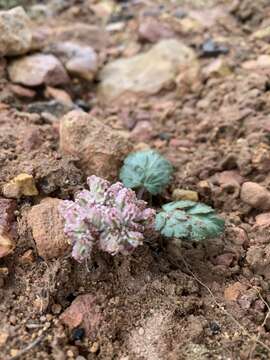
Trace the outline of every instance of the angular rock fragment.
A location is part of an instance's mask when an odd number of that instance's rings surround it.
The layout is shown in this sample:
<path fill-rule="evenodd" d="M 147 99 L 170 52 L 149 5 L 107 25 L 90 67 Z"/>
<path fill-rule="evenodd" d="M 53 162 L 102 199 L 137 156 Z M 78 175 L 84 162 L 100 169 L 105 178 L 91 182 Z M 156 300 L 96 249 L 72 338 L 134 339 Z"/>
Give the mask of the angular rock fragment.
<path fill-rule="evenodd" d="M 132 147 L 127 138 L 118 131 L 112 129 L 101 121 L 93 118 L 88 114 L 79 110 L 74 110 L 65 115 L 60 122 L 60 148 L 63 153 L 79 158 L 79 165 L 84 171 L 87 176 L 95 174 L 94 175 L 110 180 L 116 179 L 118 176 L 119 169 L 125 156 L 131 151 Z"/>

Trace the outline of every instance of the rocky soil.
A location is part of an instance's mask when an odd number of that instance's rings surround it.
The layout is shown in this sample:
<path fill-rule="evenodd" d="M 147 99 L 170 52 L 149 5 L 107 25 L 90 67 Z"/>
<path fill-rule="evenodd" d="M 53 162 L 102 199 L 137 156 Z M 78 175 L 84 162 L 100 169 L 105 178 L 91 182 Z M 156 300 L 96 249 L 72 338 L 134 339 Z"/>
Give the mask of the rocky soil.
<path fill-rule="evenodd" d="M 132 0 L 128 1 L 96 0 L 0 1 L 0 318 L 0 360 L 118 359 L 123 360 L 207 360 L 270 359 L 270 354 L 270 119 L 270 5 L 268 0 L 200 0 Z M 210 204 L 226 221 L 226 231 L 222 237 L 197 244 L 172 240 L 148 241 L 128 257 L 97 253 L 87 267 L 74 261 L 70 256 L 70 244 L 63 231 L 63 220 L 57 210 L 62 199 L 72 199 L 75 193 L 86 186 L 86 177 L 93 174 L 115 181 L 123 160 L 130 151 L 149 148 L 157 149 L 173 163 L 175 170 L 173 182 L 161 196 L 154 198 L 154 206 L 159 207 L 164 201 L 174 199 L 190 199 Z"/>

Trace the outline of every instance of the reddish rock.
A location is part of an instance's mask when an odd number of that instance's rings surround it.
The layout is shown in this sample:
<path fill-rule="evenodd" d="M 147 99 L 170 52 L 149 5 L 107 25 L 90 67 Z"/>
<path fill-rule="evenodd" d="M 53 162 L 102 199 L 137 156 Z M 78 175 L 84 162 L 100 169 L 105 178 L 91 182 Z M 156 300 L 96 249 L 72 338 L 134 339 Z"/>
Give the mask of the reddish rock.
<path fill-rule="evenodd" d="M 127 138 L 120 132 L 111 128 L 100 121 L 94 118 L 90 115 L 80 110 L 74 110 L 65 115 L 60 122 L 60 148 L 63 153 L 75 156 L 79 159 L 79 165 L 84 171 L 87 176 L 92 175 L 100 176 L 109 180 L 112 180 L 117 178 L 123 160 L 132 149 L 132 147 Z"/>
<path fill-rule="evenodd" d="M 33 99 L 35 97 L 36 93 L 34 90 L 26 88 L 22 86 L 14 84 L 10 84 L 9 86 L 11 91 L 17 96 L 21 98 Z"/>
<path fill-rule="evenodd" d="M 19 83 L 26 86 L 38 86 L 44 84 L 53 86 L 67 83 L 69 80 L 68 76 L 63 66 L 59 60 L 55 56 L 48 54 L 35 54 L 27 56 L 15 60 L 8 66 L 8 70 L 9 76 L 12 82 Z"/>
<path fill-rule="evenodd" d="M 16 201 L 10 199 L 0 198 L 0 258 L 5 256 L 9 254 L 14 250 L 15 246 L 15 242 L 16 232 L 14 220 L 14 212 L 16 208 Z"/>
<path fill-rule="evenodd" d="M 256 220 L 255 226 L 258 227 L 266 227 L 270 225 L 270 212 L 266 212 L 268 213 L 263 213 L 256 216 L 255 220 Z"/>
<path fill-rule="evenodd" d="M 245 182 L 242 186 L 241 192 L 240 196 L 242 201 L 246 203 L 252 207 L 256 209 L 263 210 L 270 210 L 270 192 L 262 186 L 256 183 L 252 182 Z"/>
<path fill-rule="evenodd" d="M 148 121 L 139 121 L 135 126 L 130 135 L 132 139 L 133 139 L 138 142 L 146 142 L 150 140 L 153 136 L 153 128 L 150 122 Z"/>
<path fill-rule="evenodd" d="M 225 288 L 224 295 L 225 300 L 230 301 L 237 301 L 238 298 L 243 294 L 244 294 L 247 289 L 247 287 L 243 284 L 239 282 L 237 282 L 233 284 L 228 286 L 229 287 Z"/>
<path fill-rule="evenodd" d="M 59 212 L 59 205 L 62 200 L 54 198 L 46 198 L 38 205 L 33 206 L 28 215 L 28 223 L 32 230 L 33 237 L 35 241 L 37 249 L 39 255 L 46 260 L 62 256 L 68 252 L 70 245 L 68 238 L 64 235 L 64 221 Z"/>
<path fill-rule="evenodd" d="M 140 23 L 138 31 L 139 39 L 143 41 L 152 42 L 150 43 L 155 43 L 161 39 L 164 38 L 168 38 L 172 37 L 174 33 L 173 32 L 169 27 L 168 25 L 162 24 L 160 22 L 155 19 L 151 18 L 144 18 L 142 22 Z"/>
<path fill-rule="evenodd" d="M 85 332 L 88 337 L 95 336 L 98 330 L 98 328 L 102 319 L 101 313 L 99 308 L 96 303 L 96 299 L 93 295 L 89 294 L 85 294 L 83 295 L 79 295 L 72 303 L 63 313 L 60 317 L 60 320 L 71 330 L 77 327 L 84 327 Z"/>
<path fill-rule="evenodd" d="M 243 246 L 247 246 L 249 241 L 247 234 L 245 230 L 239 227 L 235 227 L 231 229 L 230 230 L 230 231 L 232 235 L 232 241 L 237 245 Z"/>
<path fill-rule="evenodd" d="M 73 104 L 71 97 L 66 91 L 52 87 L 48 86 L 49 87 L 46 87 L 45 95 L 50 98 L 52 98 L 56 100 L 60 103 L 66 105 L 72 106 Z"/>
<path fill-rule="evenodd" d="M 215 262 L 216 265 L 221 265 L 226 267 L 230 267 L 234 259 L 234 254 L 230 253 L 225 253 L 227 254 L 223 254 L 216 257 Z"/>

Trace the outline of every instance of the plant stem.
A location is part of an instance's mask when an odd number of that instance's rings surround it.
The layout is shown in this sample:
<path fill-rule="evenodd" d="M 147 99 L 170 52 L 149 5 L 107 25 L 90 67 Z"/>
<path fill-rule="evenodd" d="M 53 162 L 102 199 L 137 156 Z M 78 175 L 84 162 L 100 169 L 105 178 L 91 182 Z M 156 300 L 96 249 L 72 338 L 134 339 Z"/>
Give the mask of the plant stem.
<path fill-rule="evenodd" d="M 137 197 L 137 198 L 141 200 L 144 194 L 145 188 L 143 187 L 141 187 L 138 192 Z"/>

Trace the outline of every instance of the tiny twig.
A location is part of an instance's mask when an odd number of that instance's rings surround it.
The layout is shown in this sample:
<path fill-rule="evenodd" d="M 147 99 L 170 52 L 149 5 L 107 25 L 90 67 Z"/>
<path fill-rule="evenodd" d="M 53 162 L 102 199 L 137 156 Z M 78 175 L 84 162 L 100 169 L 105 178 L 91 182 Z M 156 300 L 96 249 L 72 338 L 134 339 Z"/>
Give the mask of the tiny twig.
<path fill-rule="evenodd" d="M 43 340 L 45 336 L 44 333 L 38 337 L 32 342 L 26 346 L 26 347 L 21 350 L 15 355 L 9 358 L 8 360 L 15 360 L 20 359 L 22 355 L 23 355 L 32 349 L 36 346 Z"/>
<path fill-rule="evenodd" d="M 219 304 L 210 288 L 205 284 L 191 271 L 190 267 L 187 263 L 183 257 L 181 257 L 183 262 L 187 269 L 193 277 L 199 284 L 205 288 L 212 298 L 217 307 L 225 314 L 229 317 L 230 317 L 232 321 L 236 324 L 249 339 L 260 345 L 264 348 L 270 353 L 270 347 L 268 347 L 265 343 L 260 340 L 258 336 L 257 337 L 252 335 L 247 331 L 245 327 L 238 322 L 231 313 L 230 313 L 220 304 Z M 269 316 L 264 320 L 266 321 L 268 317 Z"/>
<path fill-rule="evenodd" d="M 256 290 L 258 294 L 258 295 L 263 302 L 267 308 L 267 312 L 264 318 L 263 322 L 260 327 L 257 337 L 254 340 L 254 344 L 251 350 L 249 355 L 249 359 L 252 360 L 252 357 L 256 347 L 256 345 L 260 339 L 261 335 L 261 332 L 266 323 L 268 318 L 269 318 L 270 314 L 270 307 L 269 305 L 262 296 L 260 292 L 257 287 L 254 287 Z"/>

